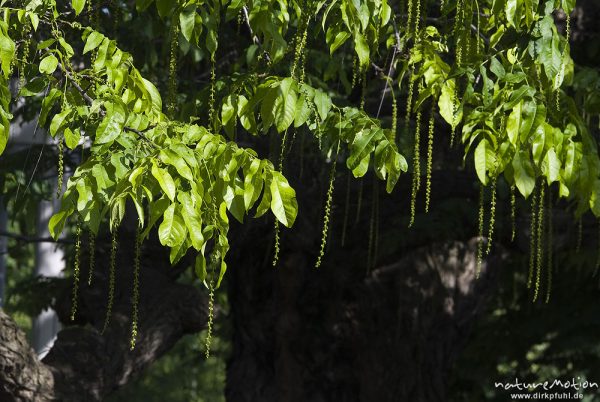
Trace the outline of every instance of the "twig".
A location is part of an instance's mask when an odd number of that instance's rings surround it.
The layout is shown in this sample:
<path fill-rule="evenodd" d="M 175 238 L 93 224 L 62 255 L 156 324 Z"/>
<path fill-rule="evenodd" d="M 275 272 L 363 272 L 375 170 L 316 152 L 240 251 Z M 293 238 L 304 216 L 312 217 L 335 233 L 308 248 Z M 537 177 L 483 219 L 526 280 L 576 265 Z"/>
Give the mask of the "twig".
<path fill-rule="evenodd" d="M 16 240 L 21 242 L 34 243 L 53 243 L 72 244 L 76 243 L 72 240 L 61 239 L 55 240 L 50 237 L 39 237 L 24 235 L 2 231 L 0 231 L 0 237 L 12 238 Z"/>
<path fill-rule="evenodd" d="M 246 25 L 252 38 L 254 44 L 260 47 L 264 52 L 265 56 L 269 62 L 271 60 L 270 56 L 268 52 L 262 48 L 262 45 L 258 36 L 254 34 L 253 30 L 250 23 L 248 10 L 247 6 L 243 6 L 242 8 Z"/>

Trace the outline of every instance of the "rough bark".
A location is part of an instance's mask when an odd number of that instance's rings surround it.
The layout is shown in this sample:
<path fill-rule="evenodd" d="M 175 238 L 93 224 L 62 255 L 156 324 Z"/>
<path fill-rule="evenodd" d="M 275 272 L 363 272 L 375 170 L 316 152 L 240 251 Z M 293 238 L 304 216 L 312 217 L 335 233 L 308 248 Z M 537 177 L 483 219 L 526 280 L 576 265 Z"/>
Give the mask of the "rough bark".
<path fill-rule="evenodd" d="M 27 342 L 23 333 L 6 313 L 0 312 L 0 401 L 99 401 L 138 375 L 158 358 L 172 348 L 177 341 L 186 334 L 198 332 L 206 327 L 207 319 L 206 299 L 197 287 L 175 283 L 180 270 L 171 268 L 163 252 L 157 252 L 160 248 L 150 247 L 144 260 L 153 264 L 143 263 L 140 278 L 141 289 L 138 340 L 134 349 L 130 350 L 130 328 L 132 273 L 132 256 L 131 237 L 127 236 L 120 243 L 119 263 L 117 267 L 115 303 L 110 324 L 104 334 L 100 333 L 104 321 L 107 298 L 107 250 L 99 250 L 98 263 L 92 287 L 88 287 L 82 279 L 78 313 L 75 324 L 59 332 L 56 342 L 46 357 L 40 362 Z M 70 305 L 68 293 L 56 305 L 62 321 L 69 324 Z M 82 278 L 87 277 L 87 272 L 82 272 Z"/>
<path fill-rule="evenodd" d="M 53 393 L 53 378 L 50 369 L 38 360 L 36 355 L 29 345 L 24 333 L 4 311 L 0 309 L 0 401 L 29 401 L 42 400 Z"/>

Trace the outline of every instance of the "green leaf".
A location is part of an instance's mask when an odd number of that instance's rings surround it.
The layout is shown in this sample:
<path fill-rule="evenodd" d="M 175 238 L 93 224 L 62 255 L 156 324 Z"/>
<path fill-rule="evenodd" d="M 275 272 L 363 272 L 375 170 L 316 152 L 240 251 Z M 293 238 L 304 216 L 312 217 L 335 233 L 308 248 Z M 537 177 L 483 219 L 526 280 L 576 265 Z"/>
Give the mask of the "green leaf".
<path fill-rule="evenodd" d="M 571 14 L 574 9 L 576 1 L 577 0 L 561 0 L 561 7 L 566 14 Z"/>
<path fill-rule="evenodd" d="M 263 180 L 262 175 L 258 172 L 262 164 L 261 160 L 255 158 L 251 163 L 245 175 L 244 182 L 244 205 L 246 210 L 250 209 L 258 199 L 262 191 L 263 187 Z"/>
<path fill-rule="evenodd" d="M 520 193 L 527 199 L 535 187 L 535 171 L 528 155 L 528 151 L 521 150 L 516 153 L 512 163 L 512 165 L 514 172 L 515 183 Z"/>
<path fill-rule="evenodd" d="M 321 118 L 321 120 L 325 120 L 331 108 L 332 104 L 331 98 L 329 96 L 319 89 L 315 91 L 314 99 L 313 100 L 316 107 L 318 113 Z"/>
<path fill-rule="evenodd" d="M 196 250 L 201 251 L 205 241 L 202 232 L 202 223 L 200 214 L 189 193 L 185 192 L 179 192 L 177 199 L 181 203 L 183 219 L 188 230 L 188 231 L 192 245 Z"/>
<path fill-rule="evenodd" d="M 283 132 L 291 125 L 294 120 L 296 110 L 297 96 L 297 87 L 295 81 L 289 77 L 284 79 L 283 79 L 278 87 L 279 90 L 278 99 L 275 103 L 273 112 L 275 125 L 279 133 Z"/>
<path fill-rule="evenodd" d="M 446 122 L 452 126 L 455 126 L 462 118 L 462 113 L 459 109 L 457 104 L 457 100 L 455 92 L 455 79 L 450 79 L 443 82 L 441 93 L 438 102 L 439 112 Z M 455 110 L 458 113 L 455 117 Z"/>
<path fill-rule="evenodd" d="M 51 122 L 50 127 L 50 133 L 52 137 L 55 137 L 56 135 L 65 124 L 67 119 L 67 118 L 72 111 L 72 109 L 67 108 L 54 116 Z"/>
<path fill-rule="evenodd" d="M 58 240 L 59 237 L 63 230 L 66 220 L 69 215 L 68 211 L 61 210 L 55 214 L 50 218 L 48 226 L 49 232 L 53 239 Z"/>
<path fill-rule="evenodd" d="M 163 245 L 174 248 L 183 244 L 186 239 L 187 231 L 183 218 L 176 211 L 176 204 L 172 203 L 164 212 L 163 219 L 158 229 L 158 234 L 160 242 Z"/>
<path fill-rule="evenodd" d="M 518 28 L 519 22 L 519 0 L 506 0 L 505 11 L 506 15 L 509 25 Z"/>
<path fill-rule="evenodd" d="M 360 32 L 356 31 L 354 35 L 355 49 L 357 55 L 359 60 L 359 64 L 362 69 L 366 69 L 369 64 L 370 53 L 368 44 L 364 36 Z"/>
<path fill-rule="evenodd" d="M 270 185 L 271 201 L 271 210 L 276 217 L 284 226 L 288 227 L 292 226 L 296 218 L 298 207 L 295 191 L 289 184 L 285 178 L 281 173 L 274 171 Z"/>
<path fill-rule="evenodd" d="M 0 113 L 0 119 L 2 124 L 0 124 L 0 155 L 3 153 L 6 147 L 8 141 L 10 128 L 10 123 L 8 119 L 4 116 L 4 113 Z"/>
<path fill-rule="evenodd" d="M 156 6 L 160 17 L 164 17 L 170 14 L 170 13 L 172 9 L 177 3 L 172 1 L 173 0 L 156 0 Z"/>
<path fill-rule="evenodd" d="M 64 131 L 64 135 L 65 141 L 66 144 L 69 149 L 75 149 L 79 143 L 81 135 L 80 136 L 80 131 L 79 129 L 75 129 L 74 133 L 70 128 L 66 127 Z"/>
<path fill-rule="evenodd" d="M 191 171 L 184 159 L 173 151 L 169 149 L 165 149 L 160 151 L 159 157 L 164 163 L 175 167 L 178 174 L 190 181 L 193 181 L 194 179 Z"/>
<path fill-rule="evenodd" d="M 488 181 L 487 178 L 487 149 L 489 146 L 487 139 L 482 139 L 484 140 L 480 141 L 474 152 L 474 160 L 476 172 L 480 181 L 486 186 Z"/>
<path fill-rule="evenodd" d="M 13 59 L 15 55 L 15 44 L 8 35 L 7 31 L 7 27 L 4 22 L 0 22 L 0 60 L 5 79 L 9 77 L 11 72 L 11 66 Z"/>
<path fill-rule="evenodd" d="M 519 132 L 521 124 L 522 116 L 522 112 L 523 102 L 521 101 L 516 105 L 511 113 L 508 118 L 506 127 L 506 131 L 510 142 L 515 146 L 517 146 L 517 142 L 519 138 Z"/>
<path fill-rule="evenodd" d="M 85 5 L 85 0 L 72 0 L 72 6 L 76 13 L 76 16 L 80 14 L 83 9 Z"/>
<path fill-rule="evenodd" d="M 332 26 L 327 29 L 326 40 L 330 47 L 330 56 L 342 45 L 349 39 L 351 35 L 346 31 L 335 31 Z"/>
<path fill-rule="evenodd" d="M 61 91 L 55 88 L 52 88 L 42 101 L 41 111 L 40 109 L 39 124 L 40 126 L 44 126 L 46 123 L 47 117 L 51 109 L 58 98 L 62 95 Z"/>
<path fill-rule="evenodd" d="M 163 191 L 171 201 L 175 200 L 176 187 L 172 177 L 166 169 L 159 168 L 154 162 L 152 165 L 151 172 L 158 182 L 160 186 Z"/>
<path fill-rule="evenodd" d="M 88 36 L 84 47 L 83 54 L 87 54 L 86 53 L 95 49 L 101 44 L 105 37 L 104 35 L 96 31 L 92 31 Z"/>
<path fill-rule="evenodd" d="M 106 114 L 104 118 L 97 128 L 96 132 L 95 143 L 100 144 L 106 144 L 115 140 L 122 132 L 126 120 L 123 109 L 119 105 L 105 102 Z"/>
<path fill-rule="evenodd" d="M 154 202 L 148 204 L 149 214 L 150 216 L 149 221 L 147 226 L 141 234 L 142 238 L 146 238 L 151 230 L 154 226 L 160 217 L 163 216 L 165 210 L 169 207 L 170 203 L 168 199 L 163 197 L 159 199 Z"/>
<path fill-rule="evenodd" d="M 294 120 L 294 127 L 297 128 L 301 126 L 306 123 L 311 114 L 311 110 L 309 105 L 309 101 L 303 93 L 297 101 L 296 112 Z"/>
<path fill-rule="evenodd" d="M 53 55 L 49 55 L 42 59 L 39 65 L 39 69 L 40 73 L 45 74 L 53 74 L 56 69 L 58 65 L 58 59 Z"/>
<path fill-rule="evenodd" d="M 194 30 L 196 13 L 196 5 L 185 7 L 179 16 L 181 31 L 185 39 L 189 42 L 191 42 Z"/>
<path fill-rule="evenodd" d="M 206 264 L 206 260 L 203 254 L 200 251 L 196 257 L 194 267 L 195 272 L 200 281 L 204 282 L 207 276 Z"/>
<path fill-rule="evenodd" d="M 548 185 L 560 179 L 560 162 L 555 152 L 554 148 L 550 148 L 546 154 L 542 163 L 542 169 L 547 179 Z"/>
<path fill-rule="evenodd" d="M 354 170 L 358 166 L 363 163 L 363 160 L 373 151 L 375 147 L 373 143 L 374 138 L 378 132 L 382 132 L 381 129 L 363 129 L 357 133 L 350 147 L 350 155 L 347 160 L 347 166 L 350 170 Z M 367 161 L 367 167 L 368 165 L 368 159 Z"/>

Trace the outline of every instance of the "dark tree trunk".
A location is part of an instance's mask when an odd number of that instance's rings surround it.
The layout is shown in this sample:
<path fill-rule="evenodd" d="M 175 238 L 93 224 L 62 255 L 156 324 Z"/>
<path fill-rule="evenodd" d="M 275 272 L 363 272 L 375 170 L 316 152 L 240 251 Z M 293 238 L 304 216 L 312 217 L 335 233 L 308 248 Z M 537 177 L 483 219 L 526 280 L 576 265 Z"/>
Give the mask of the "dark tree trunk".
<path fill-rule="evenodd" d="M 477 187 L 471 176 L 455 174 L 439 174 L 434 183 L 434 212 L 420 216 L 413 230 L 406 229 L 407 219 L 400 211 L 408 211 L 406 194 L 380 198 L 379 235 L 380 264 L 371 269 L 366 268 L 369 221 L 354 224 L 355 209 L 351 214 L 347 244 L 342 248 L 339 240 L 344 218 L 343 206 L 334 215 L 334 227 L 325 264 L 317 269 L 313 269 L 319 244 L 319 210 L 303 208 L 312 202 L 305 199 L 301 206 L 299 227 L 283 236 L 281 260 L 277 268 L 271 266 L 270 227 L 257 225 L 244 234 L 243 238 L 263 239 L 263 247 L 238 245 L 231 270 L 229 295 L 234 327 L 234 347 L 227 374 L 227 400 L 233 402 L 268 401 L 444 401 L 446 377 L 451 366 L 468 337 L 469 330 L 491 290 L 493 273 L 502 257 L 497 252 L 483 263 L 480 279 L 476 279 L 477 240 L 470 238 L 477 230 L 473 223 L 477 207 Z M 457 210 L 452 218 L 445 211 L 457 198 L 465 211 Z M 371 215 L 371 204 L 365 197 L 363 215 Z M 337 199 L 345 200 L 344 186 L 342 182 Z M 364 185 L 363 194 L 370 194 L 370 186 Z M 408 188 L 408 183 L 402 181 L 399 188 Z M 456 220 L 458 228 L 448 228 Z"/>

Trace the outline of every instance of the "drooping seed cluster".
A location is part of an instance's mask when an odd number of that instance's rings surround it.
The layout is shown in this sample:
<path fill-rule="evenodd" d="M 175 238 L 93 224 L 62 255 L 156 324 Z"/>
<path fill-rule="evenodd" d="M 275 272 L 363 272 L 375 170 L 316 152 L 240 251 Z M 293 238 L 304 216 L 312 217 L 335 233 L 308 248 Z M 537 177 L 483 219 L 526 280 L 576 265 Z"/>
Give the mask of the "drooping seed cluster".
<path fill-rule="evenodd" d="M 71 315 L 70 317 L 71 321 L 74 321 L 77 310 L 78 304 L 78 291 L 79 287 L 80 267 L 81 238 L 81 232 L 82 228 L 81 221 L 79 220 L 76 227 L 75 255 L 74 258 L 73 283 L 72 294 Z"/>
<path fill-rule="evenodd" d="M 331 217 L 331 210 L 333 198 L 334 184 L 336 176 L 336 172 L 337 160 L 339 149 L 339 142 L 338 145 L 338 152 L 336 152 L 332 165 L 329 178 L 329 183 L 327 192 L 324 216 L 322 233 L 320 250 L 315 266 L 316 268 L 320 267 L 323 258 L 325 253 L 325 249 L 329 232 L 330 221 Z"/>
<path fill-rule="evenodd" d="M 429 212 L 430 201 L 431 195 L 431 180 L 432 176 L 433 156 L 434 133 L 435 127 L 435 122 L 434 115 L 435 111 L 433 102 L 432 105 L 429 122 L 428 133 L 427 163 L 426 170 L 426 189 L 425 212 Z"/>
<path fill-rule="evenodd" d="M 540 194 L 538 202 L 537 230 L 536 237 L 536 279 L 533 299 L 534 303 L 538 298 L 540 286 L 543 257 L 543 252 L 544 248 L 543 241 L 544 217 L 545 203 L 545 186 L 542 184 L 540 187 Z"/>
<path fill-rule="evenodd" d="M 138 325 L 139 303 L 140 294 L 139 289 L 139 278 L 141 262 L 141 246 L 142 248 L 141 229 L 139 224 L 136 229 L 134 252 L 133 286 L 132 297 L 132 316 L 131 327 L 130 348 L 132 351 L 135 347 L 138 335 Z"/>
<path fill-rule="evenodd" d="M 177 76 L 177 60 L 179 45 L 179 25 L 174 18 L 172 22 L 170 34 L 171 36 L 170 47 L 169 70 L 167 104 L 167 110 L 170 118 L 174 118 L 176 106 Z"/>
<path fill-rule="evenodd" d="M 491 191 L 490 210 L 490 214 L 488 232 L 488 236 L 486 250 L 485 254 L 488 255 L 491 251 L 493 240 L 493 236 L 495 228 L 496 207 L 497 199 L 496 200 L 497 194 L 497 179 L 495 175 L 492 178 L 490 193 Z"/>
<path fill-rule="evenodd" d="M 58 156 L 57 179 L 56 198 L 60 198 L 62 193 L 64 182 L 64 139 L 62 135 L 58 139 L 57 148 Z"/>
<path fill-rule="evenodd" d="M 89 260 L 88 279 L 87 284 L 91 287 L 94 272 L 95 264 L 95 255 L 96 239 L 96 235 L 91 231 L 89 231 L 88 236 L 89 246 L 88 244 L 89 250 Z"/>
<path fill-rule="evenodd" d="M 114 303 L 115 287 L 116 259 L 118 244 L 118 229 L 114 228 L 112 233 L 111 244 L 111 248 L 109 262 L 109 287 L 107 307 L 105 319 L 102 331 L 100 332 L 104 333 L 109 326 L 112 313 L 113 303 Z"/>
<path fill-rule="evenodd" d="M 529 264 L 529 268 L 527 284 L 527 288 L 530 289 L 533 283 L 533 276 L 534 272 L 536 255 L 535 256 L 535 251 L 537 236 L 537 228 L 538 206 L 538 192 L 537 187 L 532 194 L 531 204 L 530 233 L 530 247 Z"/>
<path fill-rule="evenodd" d="M 478 232 L 477 245 L 476 268 L 476 278 L 479 278 L 481 271 L 483 260 L 483 245 L 484 241 L 483 237 L 484 229 L 484 189 L 485 187 L 480 183 L 479 205 L 478 216 Z"/>

